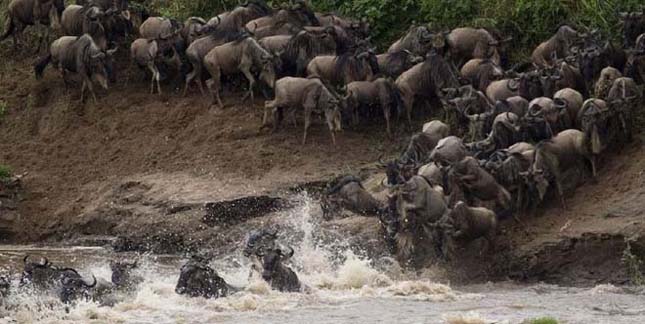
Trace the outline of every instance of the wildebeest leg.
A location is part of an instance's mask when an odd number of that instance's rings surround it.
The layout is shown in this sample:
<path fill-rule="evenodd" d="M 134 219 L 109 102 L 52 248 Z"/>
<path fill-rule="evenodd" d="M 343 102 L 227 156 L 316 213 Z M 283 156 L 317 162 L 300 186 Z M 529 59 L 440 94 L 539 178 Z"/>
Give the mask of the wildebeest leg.
<path fill-rule="evenodd" d="M 558 192 L 559 197 L 561 201 L 562 208 L 566 210 L 568 209 L 566 204 L 565 201 L 562 185 L 560 180 L 558 179 L 560 178 L 556 178 L 555 183 L 556 181 L 556 185 Z M 559 177 L 560 176 L 559 174 L 555 177 Z"/>
<path fill-rule="evenodd" d="M 153 94 L 154 94 L 154 90 L 155 80 L 159 81 L 158 80 L 158 71 L 155 66 L 154 64 L 155 63 L 151 61 L 147 63 L 147 66 L 150 71 L 151 71 L 152 75 L 150 83 L 150 93 Z"/>
<path fill-rule="evenodd" d="M 392 137 L 390 125 L 391 111 L 389 105 L 385 104 L 382 100 L 382 104 L 381 104 L 383 111 L 384 116 L 386 123 L 386 129 L 388 137 Z"/>
<path fill-rule="evenodd" d="M 242 72 L 249 82 L 249 89 L 247 95 L 244 96 L 243 101 L 249 96 L 251 100 L 251 104 L 253 104 L 254 100 L 253 87 L 254 89 L 255 80 L 248 67 L 243 66 L 245 67 L 241 67 Z"/>
<path fill-rule="evenodd" d="M 98 102 L 97 98 L 93 89 L 93 85 L 91 81 L 89 81 L 88 83 L 87 81 L 87 86 L 90 92 L 91 93 L 95 104 Z"/>
<path fill-rule="evenodd" d="M 272 132 L 276 132 L 280 123 L 281 123 L 282 117 L 284 113 L 284 109 L 282 107 L 276 106 L 273 109 L 273 116 L 274 120 Z"/>
<path fill-rule="evenodd" d="M 268 114 L 269 110 L 274 109 L 275 105 L 275 101 L 265 101 L 263 118 L 262 123 L 261 129 L 265 127 L 267 124 Z"/>
<path fill-rule="evenodd" d="M 186 76 L 185 87 L 183 95 L 184 97 L 187 96 L 187 92 L 190 84 L 192 81 L 197 80 L 201 92 L 204 93 L 202 88 L 201 87 L 201 73 L 199 72 L 201 68 L 201 65 L 194 64 L 193 66 L 193 70 L 189 73 Z"/>
<path fill-rule="evenodd" d="M 212 99 L 212 103 L 213 105 L 217 104 L 221 110 L 224 106 L 221 100 L 220 93 L 219 95 L 221 84 L 221 73 L 218 67 L 209 71 L 211 75 L 211 79 L 207 80 L 206 84 L 208 88 L 211 93 Z"/>
<path fill-rule="evenodd" d="M 306 104 L 304 111 L 304 132 L 303 136 L 302 145 L 305 145 L 307 137 L 307 132 L 311 122 L 311 116 L 313 109 L 314 108 Z"/>
<path fill-rule="evenodd" d="M 407 94 L 403 96 L 403 99 L 406 110 L 407 119 L 408 123 L 408 127 L 412 128 L 412 124 L 411 115 L 412 111 L 414 102 L 414 95 L 409 95 Z"/>
<path fill-rule="evenodd" d="M 87 81 L 85 78 L 82 83 L 81 93 L 81 97 L 80 100 L 82 104 L 84 101 L 84 93 L 87 86 Z"/>

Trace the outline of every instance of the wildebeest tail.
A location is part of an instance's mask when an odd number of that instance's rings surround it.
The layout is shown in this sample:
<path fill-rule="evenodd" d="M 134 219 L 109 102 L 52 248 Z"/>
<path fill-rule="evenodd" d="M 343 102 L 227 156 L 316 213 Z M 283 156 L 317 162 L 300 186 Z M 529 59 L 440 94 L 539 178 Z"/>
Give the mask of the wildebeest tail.
<path fill-rule="evenodd" d="M 389 81 L 387 82 L 391 99 L 390 106 L 390 112 L 391 116 L 395 111 L 397 117 L 401 115 L 403 111 L 404 107 L 404 103 L 403 102 L 401 93 L 399 89 L 393 82 Z"/>
<path fill-rule="evenodd" d="M 51 54 L 48 54 L 37 61 L 34 66 L 34 71 L 37 79 L 42 78 L 43 73 L 47 65 L 50 63 L 52 58 Z"/>
<path fill-rule="evenodd" d="M 5 18 L 6 20 L 5 27 L 5 31 L 0 38 L 0 42 L 4 40 L 10 35 L 14 32 L 15 26 L 15 25 L 11 16 L 7 15 Z"/>
<path fill-rule="evenodd" d="M 186 75 L 192 71 L 194 67 L 193 66 L 190 62 L 185 62 L 185 61 L 181 63 L 180 69 L 180 73 L 183 79 L 185 79 Z"/>

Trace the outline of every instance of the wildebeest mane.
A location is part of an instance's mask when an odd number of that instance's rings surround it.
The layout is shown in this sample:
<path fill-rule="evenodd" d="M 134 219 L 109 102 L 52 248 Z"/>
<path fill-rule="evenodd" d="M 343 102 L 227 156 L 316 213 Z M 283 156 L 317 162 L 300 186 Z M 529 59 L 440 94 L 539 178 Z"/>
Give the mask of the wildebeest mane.
<path fill-rule="evenodd" d="M 355 54 L 351 52 L 347 52 L 340 55 L 335 58 L 334 67 L 334 79 L 337 80 L 362 80 L 365 74 L 365 71 L 369 64 L 367 64 L 362 60 L 357 58 Z"/>
<path fill-rule="evenodd" d="M 457 88 L 460 84 L 455 74 L 446 60 L 441 55 L 435 54 L 430 54 L 422 66 L 420 73 L 420 84 L 423 89 L 427 89 L 433 92 L 443 88 Z"/>

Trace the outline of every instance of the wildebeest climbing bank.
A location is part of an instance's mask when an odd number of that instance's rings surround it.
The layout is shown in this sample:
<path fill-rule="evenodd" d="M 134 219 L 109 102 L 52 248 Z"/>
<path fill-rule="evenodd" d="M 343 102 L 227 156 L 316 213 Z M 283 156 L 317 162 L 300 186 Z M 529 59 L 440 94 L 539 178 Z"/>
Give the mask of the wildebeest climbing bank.
<path fill-rule="evenodd" d="M 616 11 L 608 21 L 620 21 L 602 30 L 582 19 L 561 19 L 542 39 L 531 39 L 533 32 L 511 29 L 502 22 L 442 26 L 440 21 L 406 18 L 407 25 L 394 38 L 372 12 L 349 15 L 319 10 L 325 5 L 302 0 L 280 1 L 249 0 L 221 10 L 180 19 L 155 1 L 97 0 L 8 0 L 0 46 L 7 75 L 0 78 L 0 123 L 0 168 L 8 163 L 13 171 L 0 172 L 0 242 L 79 245 L 108 249 L 110 279 L 101 277 L 104 271 L 30 248 L 0 260 L 0 314 L 17 319 L 22 307 L 10 298 L 28 291 L 50 295 L 70 317 L 88 304 L 120 310 L 119 303 L 141 303 L 142 293 L 170 293 L 178 305 L 198 298 L 217 302 L 217 312 L 255 303 L 272 294 L 307 296 L 326 290 L 348 290 L 371 286 L 375 294 L 417 294 L 398 285 L 438 279 L 464 283 L 511 280 L 522 285 L 537 281 L 576 286 L 602 284 L 643 285 L 645 231 L 642 227 L 645 161 L 642 148 L 645 119 L 645 8 L 626 5 L 629 11 Z M 172 273 L 172 289 L 151 287 L 151 270 L 161 264 Z M 367 267 L 365 280 L 350 275 L 359 265 Z M 165 255 L 154 261 L 140 252 Z"/>

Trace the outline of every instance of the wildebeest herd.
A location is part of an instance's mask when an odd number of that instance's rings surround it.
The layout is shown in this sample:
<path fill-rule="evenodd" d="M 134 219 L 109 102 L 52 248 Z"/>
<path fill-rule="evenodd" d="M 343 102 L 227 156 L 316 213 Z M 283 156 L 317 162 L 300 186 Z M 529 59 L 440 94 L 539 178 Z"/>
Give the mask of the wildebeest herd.
<path fill-rule="evenodd" d="M 636 110 L 642 108 L 642 86 L 645 81 L 645 16 L 644 12 L 620 13 L 623 24 L 623 45 L 614 44 L 598 31 L 570 25 L 558 26 L 552 37 L 536 46 L 528 62 L 509 66 L 507 48 L 512 40 L 491 29 L 465 27 L 439 32 L 422 25 L 413 26 L 383 54 L 377 54 L 371 45 L 368 22 L 315 12 L 302 0 L 274 9 L 259 0 L 250 1 L 210 19 L 191 17 L 183 23 L 170 18 L 150 17 L 142 10 L 130 12 L 126 0 L 81 0 L 65 9 L 59 0 L 11 0 L 5 38 L 13 34 L 16 45 L 25 26 L 39 23 L 59 26 L 66 35 L 53 42 L 48 51 L 34 66 L 38 77 L 50 62 L 61 71 L 66 84 L 69 71 L 82 75 L 81 99 L 86 88 L 94 97 L 93 82 L 107 89 L 109 80 L 114 80 L 114 53 L 128 35 L 139 35 L 129 46 L 132 63 L 150 71 L 150 91 L 162 92 L 161 80 L 172 75 L 183 78 L 185 95 L 194 83 L 203 95 L 210 91 L 213 106 L 224 108 L 220 95 L 223 82 L 241 74 L 248 83 L 247 97 L 252 99 L 258 79 L 275 98 L 265 101 L 262 128 L 271 124 L 275 131 L 286 116 L 295 124 L 301 115 L 304 120 L 303 145 L 315 113 L 321 116 L 331 132 L 333 143 L 345 120 L 357 125 L 362 118 L 383 114 L 389 135 L 393 118 L 403 114 L 410 128 L 417 109 L 433 110 L 444 118 L 426 123 L 421 132 L 413 135 L 406 150 L 393 161 L 381 161 L 386 173 L 387 198 L 379 200 L 364 188 L 359 178 L 349 176 L 339 179 L 323 198 L 323 211 L 328 214 L 341 207 L 358 214 L 379 215 L 389 245 L 403 263 L 419 267 L 431 256 L 448 258 L 454 245 L 484 237 L 492 251 L 499 221 L 537 207 L 551 190 L 567 208 L 564 197 L 570 173 L 586 165 L 593 180 L 601 153 L 631 140 Z M 295 273 L 281 262 L 294 254 L 272 243 L 259 250 L 247 246 L 247 255 L 257 259 L 255 269 L 278 290 L 295 291 L 301 287 Z M 194 296 L 217 297 L 236 290 L 225 283 L 203 258 L 195 257 L 182 268 L 177 292 Z M 57 268 L 62 284 L 88 288 L 93 285 L 79 279 L 72 271 Z M 25 263 L 25 269 L 52 268 L 46 263 Z M 257 234 L 250 242 L 262 237 L 276 240 L 270 233 Z"/>

